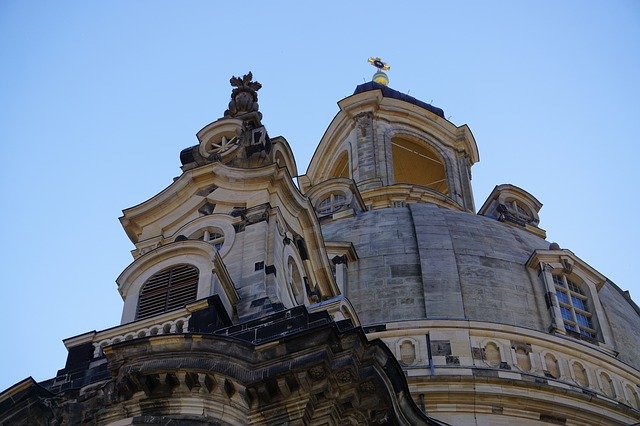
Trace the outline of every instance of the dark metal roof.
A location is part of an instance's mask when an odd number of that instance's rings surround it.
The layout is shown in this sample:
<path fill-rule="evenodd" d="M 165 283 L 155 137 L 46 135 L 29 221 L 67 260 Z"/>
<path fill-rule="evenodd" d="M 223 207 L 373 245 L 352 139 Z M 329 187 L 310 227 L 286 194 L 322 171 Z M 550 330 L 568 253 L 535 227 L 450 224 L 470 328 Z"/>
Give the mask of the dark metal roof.
<path fill-rule="evenodd" d="M 381 90 L 384 97 L 392 98 L 404 101 L 420 107 L 429 111 L 443 118 L 444 118 L 444 111 L 425 102 L 419 100 L 406 94 L 400 92 L 378 83 L 372 81 L 357 86 L 354 92 L 354 95 L 363 92 L 375 90 Z"/>

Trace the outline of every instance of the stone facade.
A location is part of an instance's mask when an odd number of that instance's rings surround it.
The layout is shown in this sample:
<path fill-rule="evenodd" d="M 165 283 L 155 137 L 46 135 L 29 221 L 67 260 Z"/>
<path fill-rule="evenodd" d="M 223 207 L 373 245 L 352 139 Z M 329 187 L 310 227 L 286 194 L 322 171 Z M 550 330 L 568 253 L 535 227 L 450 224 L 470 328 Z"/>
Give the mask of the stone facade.
<path fill-rule="evenodd" d="M 476 215 L 469 171 L 480 156 L 470 128 L 447 122 L 442 110 L 377 83 L 364 83 L 339 104 L 340 110 L 325 133 L 305 175 L 299 175 L 291 149 L 284 137 L 269 137 L 257 104 L 259 85 L 249 74 L 231 79 L 233 93 L 225 115 L 197 132 L 199 143 L 180 152 L 183 174 L 156 196 L 125 211 L 120 223 L 135 246 L 132 262 L 116 280 L 124 303 L 121 325 L 65 339 L 69 360 L 53 379 L 38 383 L 29 378 L 0 393 L 0 424 L 433 424 L 478 425 L 519 424 L 630 424 L 640 421 L 640 309 L 624 292 L 571 251 L 549 243 L 540 225 L 540 201 L 514 185 L 498 185 Z"/>

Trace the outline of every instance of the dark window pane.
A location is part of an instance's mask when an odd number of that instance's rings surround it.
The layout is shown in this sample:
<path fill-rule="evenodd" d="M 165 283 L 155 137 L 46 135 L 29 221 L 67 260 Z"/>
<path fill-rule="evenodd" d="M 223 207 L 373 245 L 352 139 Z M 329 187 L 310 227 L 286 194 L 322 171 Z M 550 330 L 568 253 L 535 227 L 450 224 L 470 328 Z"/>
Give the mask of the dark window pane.
<path fill-rule="evenodd" d="M 556 285 L 560 287 L 565 287 L 564 282 L 562 279 L 562 277 L 558 275 L 553 275 L 553 280 L 555 284 Z"/>
<path fill-rule="evenodd" d="M 569 299 L 566 293 L 565 293 L 561 291 L 557 291 L 556 294 L 558 298 L 559 301 L 563 303 L 569 304 Z"/>
<path fill-rule="evenodd" d="M 586 306 L 585 301 L 577 297 L 573 296 L 572 296 L 571 300 L 574 307 L 582 310 L 587 311 L 587 307 Z"/>

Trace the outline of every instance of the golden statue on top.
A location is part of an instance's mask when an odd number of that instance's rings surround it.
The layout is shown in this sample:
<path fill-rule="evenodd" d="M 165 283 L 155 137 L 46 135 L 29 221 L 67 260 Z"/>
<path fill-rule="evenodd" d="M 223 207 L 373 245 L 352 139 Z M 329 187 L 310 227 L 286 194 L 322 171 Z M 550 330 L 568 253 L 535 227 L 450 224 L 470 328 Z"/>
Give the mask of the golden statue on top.
<path fill-rule="evenodd" d="M 385 70 L 385 71 L 390 69 L 390 66 L 386 63 L 382 61 L 380 57 L 369 57 L 368 62 L 377 68 L 381 70 Z"/>
<path fill-rule="evenodd" d="M 387 86 L 389 82 L 388 75 L 383 71 L 389 70 L 390 66 L 386 63 L 382 61 L 381 57 L 371 57 L 367 60 L 370 64 L 377 68 L 377 72 L 372 76 L 372 81 L 382 85 Z"/>

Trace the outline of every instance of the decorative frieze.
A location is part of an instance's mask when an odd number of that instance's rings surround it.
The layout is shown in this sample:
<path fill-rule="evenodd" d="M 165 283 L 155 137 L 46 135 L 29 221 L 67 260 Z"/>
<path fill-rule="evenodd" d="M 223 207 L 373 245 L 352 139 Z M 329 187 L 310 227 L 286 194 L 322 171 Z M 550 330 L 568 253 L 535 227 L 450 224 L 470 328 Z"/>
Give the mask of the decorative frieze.
<path fill-rule="evenodd" d="M 512 326 L 487 323 L 449 320 L 424 320 L 407 323 L 395 322 L 365 328 L 370 339 L 380 338 L 393 349 L 396 357 L 407 371 L 410 384 L 416 387 L 414 393 L 423 390 L 436 400 L 440 398 L 439 387 L 452 380 L 463 383 L 470 377 L 480 377 L 495 380 L 494 389 L 487 388 L 485 398 L 490 402 L 495 389 L 497 399 L 502 395 L 501 386 L 512 386 L 527 387 L 527 382 L 546 387 L 544 391 L 551 394 L 571 392 L 576 395 L 584 395 L 596 402 L 613 400 L 629 409 L 637 409 L 636 402 L 640 377 L 634 369 L 603 352 L 582 342 Z M 433 368 L 426 364 L 411 364 L 406 362 L 406 352 L 401 343 L 423 338 L 427 334 L 431 336 L 430 346 Z M 450 340 L 444 340 L 439 336 L 456 336 Z M 580 353 L 580 360 L 574 357 Z M 450 395 L 453 400 L 458 397 Z"/>

